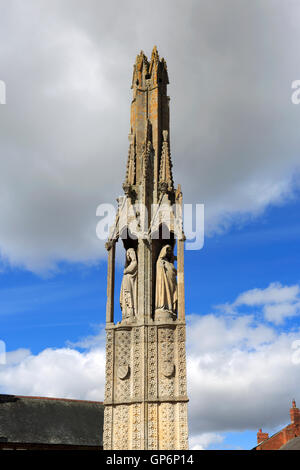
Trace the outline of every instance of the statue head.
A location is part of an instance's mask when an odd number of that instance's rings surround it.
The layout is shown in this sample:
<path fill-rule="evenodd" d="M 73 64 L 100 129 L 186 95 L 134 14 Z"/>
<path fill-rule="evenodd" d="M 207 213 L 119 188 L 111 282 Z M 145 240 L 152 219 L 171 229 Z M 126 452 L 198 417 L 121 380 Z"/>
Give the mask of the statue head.
<path fill-rule="evenodd" d="M 159 257 L 159 258 L 163 259 L 166 258 L 171 260 L 173 255 L 173 250 L 171 246 L 172 245 L 166 244 L 168 245 L 164 245 L 160 252 Z"/>
<path fill-rule="evenodd" d="M 136 254 L 134 249 L 133 248 L 129 248 L 128 250 L 127 248 L 126 255 L 126 264 L 128 265 L 131 261 L 135 261 L 136 259 Z"/>

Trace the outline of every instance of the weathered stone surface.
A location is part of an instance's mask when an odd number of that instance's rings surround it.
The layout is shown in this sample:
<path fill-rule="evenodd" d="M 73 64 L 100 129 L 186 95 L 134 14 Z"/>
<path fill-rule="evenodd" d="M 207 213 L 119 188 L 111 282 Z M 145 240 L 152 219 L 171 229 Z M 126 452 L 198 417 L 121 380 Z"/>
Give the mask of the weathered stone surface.
<path fill-rule="evenodd" d="M 126 175 L 123 187 L 125 196 L 119 199 L 119 207 L 117 217 L 107 244 L 109 255 L 108 265 L 106 363 L 106 373 L 104 431 L 103 441 L 105 449 L 188 449 L 185 337 L 184 284 L 184 238 L 181 213 L 182 197 L 180 186 L 175 191 L 172 174 L 172 166 L 169 148 L 169 98 L 166 94 L 168 79 L 166 62 L 159 58 L 156 46 L 152 53 L 150 63 L 142 51 L 137 57 L 132 80 L 133 98 L 131 109 L 131 124 Z M 122 294 L 122 321 L 114 325 L 114 278 L 115 244 L 127 231 L 131 221 L 136 222 L 135 229 L 129 228 L 136 238 L 123 239 L 125 251 L 134 250 L 137 263 L 137 295 L 127 297 Z M 162 283 L 163 272 L 157 280 L 157 261 L 161 252 L 172 252 L 177 237 L 178 242 L 177 278 L 171 253 L 167 261 L 170 275 L 165 278 L 170 284 L 165 289 Z M 159 308 L 155 311 L 155 293 L 158 280 L 160 284 Z M 167 227 L 168 238 L 162 236 L 162 226 Z M 144 218 L 143 208 L 147 208 L 150 217 Z M 134 207 L 137 203 L 144 205 L 138 212 Z M 176 202 L 176 211 L 169 211 Z M 151 210 L 154 203 L 157 207 L 156 211 Z M 170 297 L 170 301 L 164 300 L 165 296 Z M 125 268 L 124 277 L 129 274 Z"/>

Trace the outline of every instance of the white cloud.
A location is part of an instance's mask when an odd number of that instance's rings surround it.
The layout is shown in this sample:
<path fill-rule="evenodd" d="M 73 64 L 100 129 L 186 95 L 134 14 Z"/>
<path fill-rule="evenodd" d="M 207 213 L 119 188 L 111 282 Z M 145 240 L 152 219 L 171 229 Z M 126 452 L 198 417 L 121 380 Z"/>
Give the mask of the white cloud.
<path fill-rule="evenodd" d="M 264 313 L 266 320 L 273 323 L 278 325 L 283 323 L 284 319 L 296 316 L 300 314 L 300 302 L 295 303 L 283 303 L 271 305 L 264 305 Z"/>
<path fill-rule="evenodd" d="M 276 304 L 288 302 L 292 302 L 297 300 L 300 290 L 299 285 L 287 286 L 283 286 L 279 283 L 272 283 L 265 289 L 253 289 L 243 293 L 239 295 L 234 303 L 236 305 L 246 305 L 251 306 L 269 304 Z"/>
<path fill-rule="evenodd" d="M 247 220 L 248 216 L 260 214 L 271 203 L 281 204 L 291 197 L 298 184 L 299 152 L 299 108 L 290 102 L 291 82 L 298 78 L 297 49 L 300 33 L 294 22 L 300 15 L 300 6 L 295 3 L 289 8 L 280 3 L 228 0 L 223 6 L 218 0 L 181 2 L 170 0 L 148 4 L 132 0 L 125 2 L 89 0 L 85 2 L 74 0 L 44 2 L 12 0 L 4 6 L 0 21 L 0 38 L 1 78 L 7 84 L 7 105 L 1 106 L 0 147 L 1 154 L 0 171 L 0 251 L 5 262 L 39 272 L 55 268 L 59 259 L 74 262 L 95 262 L 104 255 L 103 245 L 96 237 L 96 207 L 103 202 L 113 202 L 120 192 L 125 170 L 128 141 L 131 73 L 136 53 L 142 48 L 149 54 L 154 43 L 167 60 L 170 78 L 172 151 L 175 180 L 182 183 L 185 202 L 201 202 L 205 204 L 207 232 L 225 229 L 236 220 Z"/>
<path fill-rule="evenodd" d="M 224 440 L 224 436 L 220 435 L 216 433 L 203 433 L 203 434 L 191 436 L 189 440 L 189 448 L 192 450 L 205 450 L 211 445 L 216 443 L 220 443 Z"/>
<path fill-rule="evenodd" d="M 74 349 L 68 348 L 62 348 L 60 349 L 46 349 L 36 355 L 30 354 L 26 354 L 19 362 L 9 363 L 5 366 L 0 366 L 0 387 L 1 393 L 9 393 L 23 395 L 86 399 L 87 400 L 103 401 L 104 393 L 104 383 L 105 351 L 102 349 L 95 349 L 85 352 L 80 352 Z M 13 353 L 16 357 L 18 351 Z"/>
<path fill-rule="evenodd" d="M 286 319 L 300 314 L 300 290 L 299 285 L 283 286 L 279 283 L 271 283 L 267 288 L 263 289 L 257 288 L 249 290 L 239 295 L 235 301 L 232 304 L 228 303 L 216 306 L 216 308 L 224 313 L 231 315 L 236 315 L 239 311 L 238 307 L 246 306 L 249 307 L 261 307 L 265 319 L 270 322 L 280 326 Z"/>
<path fill-rule="evenodd" d="M 196 349 L 197 353 L 203 353 L 203 355 L 210 351 L 221 351 L 225 348 L 239 347 L 241 348 L 246 347 L 249 349 L 254 348 L 264 342 L 270 343 L 275 339 L 276 335 L 275 331 L 271 328 L 262 324 L 257 324 L 252 315 L 246 315 L 235 318 L 229 318 L 225 316 L 217 316 L 213 314 L 203 316 L 193 315 L 188 316 L 188 326 L 189 330 L 188 334 L 189 340 L 188 349 L 191 353 Z"/>
<path fill-rule="evenodd" d="M 255 430 L 262 427 L 271 429 L 280 424 L 287 422 L 289 418 L 288 411 L 291 399 L 296 396 L 300 385 L 300 369 L 293 359 L 292 342 L 300 337 L 300 329 L 296 332 L 278 334 L 273 329 L 254 323 L 243 324 L 238 318 L 230 318 L 214 317 L 212 323 L 212 318 L 193 316 L 189 324 L 187 333 L 188 343 L 188 378 L 190 402 L 190 427 L 193 435 L 205 432 L 218 432 L 251 429 Z M 261 334 L 264 328 L 267 336 Z"/>
<path fill-rule="evenodd" d="M 187 331 L 187 363 L 188 379 L 190 443 L 192 448 L 213 448 L 215 443 L 221 443 L 225 432 L 233 431 L 256 430 L 261 427 L 272 432 L 276 427 L 287 422 L 289 418 L 288 412 L 292 398 L 296 398 L 300 387 L 300 366 L 295 359 L 295 343 L 300 337 L 300 329 L 289 332 L 278 332 L 272 326 L 263 324 L 252 314 L 239 317 L 212 314 L 202 316 L 194 315 L 188 316 Z M 103 339 L 104 332 L 100 331 L 94 338 L 90 337 L 66 348 L 56 349 L 46 349 L 35 356 L 26 350 L 7 353 L 10 359 L 6 365 L 0 367 L 1 393 L 75 398 L 103 401 L 105 354 Z M 87 347 L 86 351 L 80 352 L 74 346 Z"/>
<path fill-rule="evenodd" d="M 5 364 L 11 365 L 20 364 L 26 357 L 30 356 L 31 353 L 30 350 L 22 348 L 19 349 L 14 351 L 7 352 L 5 356 Z"/>

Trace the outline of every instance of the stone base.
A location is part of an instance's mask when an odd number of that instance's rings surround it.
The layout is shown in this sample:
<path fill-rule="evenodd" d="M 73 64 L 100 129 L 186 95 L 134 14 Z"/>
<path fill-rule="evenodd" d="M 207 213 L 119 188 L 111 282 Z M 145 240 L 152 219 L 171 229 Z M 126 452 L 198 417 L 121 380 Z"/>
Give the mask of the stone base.
<path fill-rule="evenodd" d="M 176 320 L 177 318 L 177 314 L 169 310 L 163 309 L 156 309 L 155 312 L 155 321 L 164 323 L 167 322 L 172 322 Z"/>
<path fill-rule="evenodd" d="M 106 354 L 106 377 L 104 431 L 103 441 L 105 450 L 113 450 L 180 449 L 188 449 L 187 403 L 186 386 L 185 329 L 185 324 L 173 320 L 169 312 L 165 310 L 161 323 L 152 324 L 115 325 L 107 329 Z"/>
<path fill-rule="evenodd" d="M 110 406 L 106 405 L 104 419 L 104 434 L 103 438 L 104 450 L 188 450 L 187 402 L 153 402 L 148 404 L 140 403 L 112 405 Z M 145 441 L 145 430 L 147 437 L 147 441 Z M 145 414 L 148 418 L 146 422 L 145 418 Z M 146 426 L 147 430 L 143 427 Z"/>

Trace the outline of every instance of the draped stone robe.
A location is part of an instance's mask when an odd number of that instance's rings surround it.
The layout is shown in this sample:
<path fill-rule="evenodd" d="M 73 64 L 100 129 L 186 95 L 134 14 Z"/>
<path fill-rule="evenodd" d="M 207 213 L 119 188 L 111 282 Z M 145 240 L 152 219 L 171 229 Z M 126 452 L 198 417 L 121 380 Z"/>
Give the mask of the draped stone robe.
<path fill-rule="evenodd" d="M 156 268 L 156 283 L 155 306 L 155 310 L 166 310 L 170 312 L 176 313 L 177 309 L 177 271 L 173 263 L 174 258 L 172 248 L 170 245 L 165 245 L 161 250 L 157 261 Z"/>
<path fill-rule="evenodd" d="M 135 251 L 133 248 L 129 248 L 126 253 L 126 261 L 123 276 L 121 287 L 120 296 L 120 304 L 122 312 L 122 320 L 132 318 L 136 315 L 137 303 L 137 260 Z"/>

